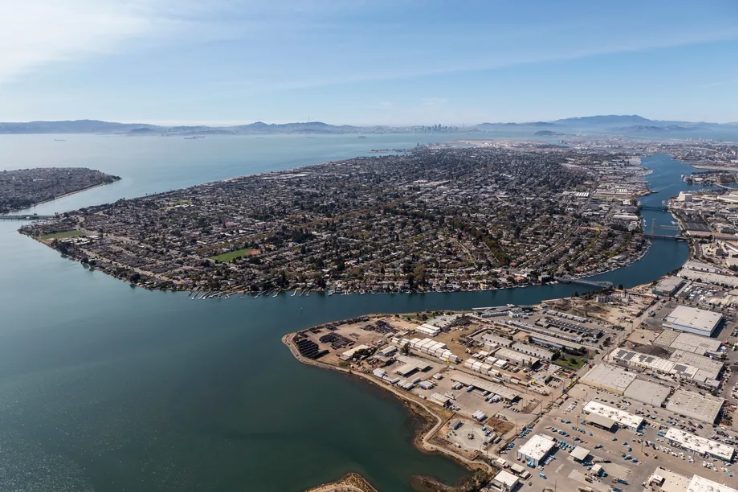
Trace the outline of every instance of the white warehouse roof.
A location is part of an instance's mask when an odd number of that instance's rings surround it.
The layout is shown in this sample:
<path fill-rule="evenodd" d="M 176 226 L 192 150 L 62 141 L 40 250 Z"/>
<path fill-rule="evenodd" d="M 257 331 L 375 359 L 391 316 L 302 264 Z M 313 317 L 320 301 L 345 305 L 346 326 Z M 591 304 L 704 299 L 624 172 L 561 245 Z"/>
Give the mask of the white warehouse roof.
<path fill-rule="evenodd" d="M 683 332 L 678 335 L 670 345 L 670 348 L 703 355 L 706 353 L 713 353 L 718 352 L 722 341 L 694 334 Z"/>
<path fill-rule="evenodd" d="M 538 461 L 545 457 L 553 448 L 555 446 L 555 442 L 552 437 L 544 434 L 535 434 L 524 444 L 518 449 L 518 453 Z"/>
<path fill-rule="evenodd" d="M 680 305 L 675 308 L 664 320 L 664 325 L 668 327 L 681 331 L 686 331 L 706 336 L 711 336 L 719 324 L 722 319 L 722 315 L 716 312 Z"/>
<path fill-rule="evenodd" d="M 503 485 L 512 491 L 517 485 L 519 480 L 517 476 L 505 470 L 500 470 L 493 480 L 498 483 Z"/>
<path fill-rule="evenodd" d="M 666 405 L 666 409 L 675 413 L 711 424 L 714 423 L 724 403 L 724 399 L 711 396 L 704 396 L 692 391 L 681 389 L 677 389 Z"/>
<path fill-rule="evenodd" d="M 727 461 L 731 461 L 735 452 L 734 448 L 728 445 L 724 444 L 672 427 L 668 429 L 665 436 L 668 440 L 677 443 L 683 448 L 697 452 L 703 455 L 707 454 Z"/>
<path fill-rule="evenodd" d="M 596 401 L 589 401 L 582 410 L 585 412 L 601 416 L 611 420 L 623 426 L 636 430 L 642 425 L 644 421 L 643 417 L 637 416 L 616 408 L 608 406 Z"/>
<path fill-rule="evenodd" d="M 624 394 L 625 397 L 638 401 L 649 404 L 655 407 L 660 407 L 669 395 L 671 391 L 669 387 L 653 382 L 645 380 L 636 379 L 629 385 Z"/>
<path fill-rule="evenodd" d="M 736 489 L 719 483 L 704 477 L 698 475 L 694 475 L 687 486 L 686 492 L 738 492 Z"/>
<path fill-rule="evenodd" d="M 619 367 L 604 363 L 600 363 L 591 368 L 582 378 L 580 382 L 593 387 L 603 389 L 619 395 L 622 395 L 629 386 L 636 378 L 636 374 L 632 372 L 628 372 Z"/>

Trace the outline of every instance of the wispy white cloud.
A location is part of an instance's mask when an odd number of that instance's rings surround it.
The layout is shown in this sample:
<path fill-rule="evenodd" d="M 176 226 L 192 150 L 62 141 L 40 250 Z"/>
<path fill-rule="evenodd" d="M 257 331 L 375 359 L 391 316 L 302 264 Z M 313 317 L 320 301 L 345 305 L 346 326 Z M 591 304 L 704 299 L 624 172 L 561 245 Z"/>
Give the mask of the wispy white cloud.
<path fill-rule="evenodd" d="M 539 52 L 534 53 L 511 50 L 490 51 L 483 56 L 478 56 L 474 59 L 467 59 L 460 55 L 455 63 L 446 63 L 440 66 L 431 59 L 426 65 L 385 67 L 378 66 L 369 71 L 347 73 L 338 73 L 333 76 L 305 77 L 279 81 L 262 81 L 265 90 L 281 90 L 304 89 L 357 83 L 389 81 L 465 73 L 491 71 L 520 66 L 568 62 L 603 56 L 640 53 L 658 50 L 680 48 L 738 40 L 738 27 L 721 31 L 691 34 L 678 34 L 672 37 L 664 37 L 660 39 L 640 39 L 626 40 L 600 45 L 557 48 L 549 48 L 542 46 Z M 256 88 L 260 85 L 257 79 L 251 83 Z"/>
<path fill-rule="evenodd" d="M 153 28 L 151 3 L 142 1 L 91 0 L 0 0 L 0 83 L 6 82 L 32 70 L 51 63 L 67 61 L 109 53 L 119 48 L 125 41 L 148 32 Z"/>

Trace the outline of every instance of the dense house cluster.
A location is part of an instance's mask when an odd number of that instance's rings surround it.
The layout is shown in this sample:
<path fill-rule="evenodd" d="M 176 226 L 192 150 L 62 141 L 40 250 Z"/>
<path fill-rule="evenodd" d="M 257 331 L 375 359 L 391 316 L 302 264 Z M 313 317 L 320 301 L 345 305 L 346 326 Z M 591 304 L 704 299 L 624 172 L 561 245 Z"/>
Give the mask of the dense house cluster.
<path fill-rule="evenodd" d="M 370 291 L 434 291 L 491 288 L 519 283 L 536 283 L 562 275 L 580 275 L 618 266 L 638 256 L 645 249 L 634 198 L 645 192 L 642 168 L 637 160 L 617 151 L 517 145 L 519 146 L 419 148 L 404 154 L 358 158 L 287 171 L 237 178 L 67 213 L 51 221 L 24 227 L 23 232 L 37 237 L 70 256 L 134 284 L 154 288 L 216 292 L 321 291 L 353 292 Z"/>
<path fill-rule="evenodd" d="M 30 169 L 0 171 L 0 213 L 5 213 L 30 207 L 36 204 L 54 199 L 67 194 L 103 184 L 107 184 L 120 179 L 119 177 L 107 175 L 99 171 L 85 168 L 36 168 Z"/>
<path fill-rule="evenodd" d="M 661 144 L 658 146 L 661 151 L 671 154 L 674 158 L 689 162 L 698 167 L 704 167 L 715 169 L 735 170 L 738 165 L 738 145 L 733 143 L 723 142 L 704 141 L 687 145 L 681 143 Z"/>

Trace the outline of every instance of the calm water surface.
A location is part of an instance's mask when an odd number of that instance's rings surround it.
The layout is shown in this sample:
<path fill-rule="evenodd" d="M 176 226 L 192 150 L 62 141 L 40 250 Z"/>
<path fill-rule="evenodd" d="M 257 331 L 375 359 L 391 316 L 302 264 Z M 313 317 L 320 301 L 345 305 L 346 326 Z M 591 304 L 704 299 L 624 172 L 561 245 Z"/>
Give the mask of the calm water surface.
<path fill-rule="evenodd" d="M 281 334 L 317 323 L 373 312 L 399 312 L 426 309 L 455 309 L 506 303 L 532 303 L 585 290 L 578 286 L 551 286 L 480 293 L 408 295 L 322 296 L 192 301 L 186 295 L 140 290 L 61 258 L 57 253 L 15 232 L 20 223 L 0 223 L 0 490 L 49 491 L 82 490 L 193 490 L 296 491 L 353 470 L 364 474 L 383 491 L 406 491 L 410 475 L 429 474 L 454 482 L 464 471 L 443 457 L 420 454 L 411 444 L 410 418 L 400 403 L 363 382 L 296 363 L 280 341 Z M 441 139 L 436 135 L 392 135 L 367 137 L 228 137 L 193 140 L 141 137 L 67 136 L 59 143 L 51 136 L 0 136 L 0 168 L 84 165 L 122 176 L 123 181 L 35 207 L 37 213 L 50 213 L 234 176 L 292 167 L 369 153 L 369 149 L 403 147 Z M 649 281 L 679 266 L 688 257 L 685 243 L 657 240 L 644 258 L 632 266 L 598 277 L 629 285 Z M 657 193 L 643 200 L 656 205 L 683 187 L 678 177 L 690 168 L 663 155 L 645 160 L 655 173 L 648 179 Z M 646 212 L 662 223 L 668 225 L 671 217 L 659 212 Z"/>

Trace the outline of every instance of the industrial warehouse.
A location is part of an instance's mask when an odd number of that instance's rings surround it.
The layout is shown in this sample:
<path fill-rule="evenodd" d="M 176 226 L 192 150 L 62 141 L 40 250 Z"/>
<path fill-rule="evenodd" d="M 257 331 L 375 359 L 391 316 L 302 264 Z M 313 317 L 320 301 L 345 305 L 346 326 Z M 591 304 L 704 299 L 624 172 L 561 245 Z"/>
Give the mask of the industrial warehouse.
<path fill-rule="evenodd" d="M 619 409 L 608 406 L 596 401 L 589 401 L 582 410 L 586 416 L 585 419 L 606 429 L 612 429 L 617 425 L 631 430 L 636 432 L 640 429 L 644 422 L 644 418 L 629 413 Z"/>
<path fill-rule="evenodd" d="M 692 307 L 680 305 L 675 308 L 664 320 L 664 327 L 708 337 L 712 337 L 715 333 L 723 320 L 723 316 L 719 313 L 714 312 Z"/>

